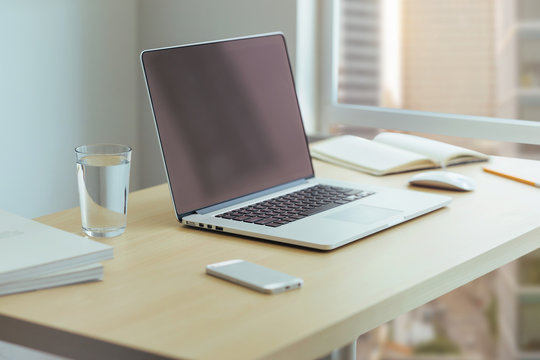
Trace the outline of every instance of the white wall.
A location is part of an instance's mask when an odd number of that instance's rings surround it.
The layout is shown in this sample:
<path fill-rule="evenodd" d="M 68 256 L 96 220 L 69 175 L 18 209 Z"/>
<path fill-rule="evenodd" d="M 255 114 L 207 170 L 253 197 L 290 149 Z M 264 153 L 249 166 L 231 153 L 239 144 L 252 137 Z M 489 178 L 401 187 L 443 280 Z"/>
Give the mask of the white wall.
<path fill-rule="evenodd" d="M 283 32 L 286 37 L 293 67 L 296 59 L 296 1 L 288 0 L 207 0 L 198 1 L 192 0 L 157 0 L 153 1 L 141 1 L 139 11 L 139 23 L 140 45 L 141 49 L 153 48 L 263 33 L 278 31 Z M 146 91 L 141 84 L 140 134 L 141 138 L 141 155 L 145 170 L 141 174 L 141 184 L 145 187 L 161 183 L 166 181 L 157 138 Z"/>
<path fill-rule="evenodd" d="M 0 1 L 0 208 L 29 217 L 38 216 L 78 205 L 76 184 L 74 147 L 83 143 L 102 142 L 117 142 L 134 146 L 134 171 L 136 172 L 138 153 L 138 96 L 136 76 L 140 71 L 137 58 L 137 7 L 135 2 L 127 0 L 118 1 L 22 0 L 23 1 Z M 138 176 L 132 176 L 133 186 L 138 187 Z"/>
<path fill-rule="evenodd" d="M 58 211 L 78 205 L 73 147 L 85 143 L 108 142 L 124 143 L 133 146 L 131 181 L 131 190 L 165 182 L 163 165 L 139 61 L 139 52 L 144 49 L 282 30 L 287 38 L 293 64 L 296 56 L 296 1 L 286 0 L 154 0 L 1 0 L 0 5 L 0 167 L 0 208 L 28 217 L 34 217 Z"/>

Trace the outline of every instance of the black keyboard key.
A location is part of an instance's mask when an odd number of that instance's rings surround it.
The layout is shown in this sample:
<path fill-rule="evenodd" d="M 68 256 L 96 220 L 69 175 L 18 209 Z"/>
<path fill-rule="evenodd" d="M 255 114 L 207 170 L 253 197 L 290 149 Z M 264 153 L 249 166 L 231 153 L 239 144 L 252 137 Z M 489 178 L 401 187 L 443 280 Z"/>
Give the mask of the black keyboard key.
<path fill-rule="evenodd" d="M 263 225 L 267 223 L 273 222 L 277 219 L 271 218 L 265 218 L 267 219 L 263 219 L 255 222 L 255 224 Z"/>
<path fill-rule="evenodd" d="M 284 224 L 272 222 L 270 223 L 263 224 L 266 226 L 275 227 L 283 226 L 282 225 Z"/>
<path fill-rule="evenodd" d="M 256 223 L 258 221 L 263 220 L 262 218 L 258 217 L 251 217 L 249 218 L 248 218 L 244 220 L 243 221 L 243 222 L 252 223 Z"/>
<path fill-rule="evenodd" d="M 238 221 L 243 221 L 249 218 L 249 216 L 243 215 L 241 216 L 232 217 L 231 219 Z"/>

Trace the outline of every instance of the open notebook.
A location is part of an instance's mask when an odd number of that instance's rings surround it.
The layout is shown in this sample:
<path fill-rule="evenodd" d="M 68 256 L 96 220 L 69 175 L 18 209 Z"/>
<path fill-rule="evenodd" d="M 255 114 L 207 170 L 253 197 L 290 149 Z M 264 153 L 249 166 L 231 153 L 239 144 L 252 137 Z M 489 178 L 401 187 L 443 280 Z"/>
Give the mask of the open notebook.
<path fill-rule="evenodd" d="M 318 142 L 311 146 L 311 155 L 316 158 L 374 175 L 383 175 L 407 171 L 468 163 L 469 162 L 486 161 L 490 158 L 482 153 L 457 146 L 417 136 L 399 133 L 384 132 L 377 135 L 372 141 L 352 135 L 345 135 Z"/>

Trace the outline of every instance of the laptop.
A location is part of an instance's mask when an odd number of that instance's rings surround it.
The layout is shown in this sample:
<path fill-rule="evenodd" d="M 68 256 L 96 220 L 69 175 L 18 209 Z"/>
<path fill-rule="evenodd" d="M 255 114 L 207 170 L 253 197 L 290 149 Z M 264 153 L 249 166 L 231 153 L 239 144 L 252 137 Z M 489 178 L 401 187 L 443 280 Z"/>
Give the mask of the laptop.
<path fill-rule="evenodd" d="M 450 197 L 408 190 L 387 188 L 315 177 L 298 102 L 284 36 L 280 33 L 261 35 L 147 50 L 141 52 L 141 61 L 167 175 L 171 195 L 177 218 L 184 225 L 317 249 L 330 250 L 445 206 L 451 201 Z"/>

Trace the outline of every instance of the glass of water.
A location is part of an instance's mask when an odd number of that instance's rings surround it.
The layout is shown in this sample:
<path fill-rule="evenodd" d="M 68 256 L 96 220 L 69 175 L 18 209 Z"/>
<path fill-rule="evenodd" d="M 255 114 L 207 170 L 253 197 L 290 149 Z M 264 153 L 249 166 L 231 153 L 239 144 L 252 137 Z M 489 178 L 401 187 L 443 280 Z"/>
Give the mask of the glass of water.
<path fill-rule="evenodd" d="M 83 231 L 88 235 L 94 237 L 113 237 L 121 234 L 125 231 L 127 216 L 127 208 L 131 154 L 132 150 L 129 146 L 114 144 L 97 144 L 93 145 L 85 145 L 75 148 L 77 160 L 77 174 L 82 226 Z"/>

